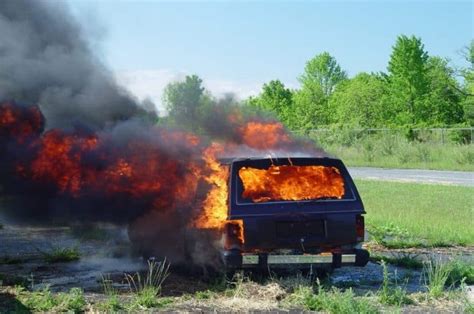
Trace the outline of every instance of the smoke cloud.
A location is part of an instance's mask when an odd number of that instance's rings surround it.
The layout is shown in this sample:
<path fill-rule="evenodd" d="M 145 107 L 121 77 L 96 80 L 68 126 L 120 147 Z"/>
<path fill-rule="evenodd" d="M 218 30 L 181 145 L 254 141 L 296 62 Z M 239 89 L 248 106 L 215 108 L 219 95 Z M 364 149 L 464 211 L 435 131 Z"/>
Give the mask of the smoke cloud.
<path fill-rule="evenodd" d="M 115 82 L 113 76 L 93 54 L 81 29 L 62 2 L 54 1 L 4 0 L 0 2 L 0 99 L 14 99 L 19 102 L 38 104 L 46 118 L 48 128 L 69 128 L 81 124 L 93 129 L 99 129 L 116 122 L 125 120 L 143 112 L 136 100 Z"/>
<path fill-rule="evenodd" d="M 217 164 L 220 157 L 283 157 L 324 154 L 307 141 L 295 140 L 280 123 L 274 120 L 245 114 L 231 96 L 209 103 L 205 114 L 199 117 L 187 116 L 177 123 L 180 127 L 183 121 L 191 121 L 200 135 L 167 126 L 157 126 L 139 103 L 114 81 L 113 76 L 93 54 L 79 26 L 63 4 L 55 2 L 20 0 L 2 0 L 0 4 L 0 150 L 0 191 L 4 196 L 6 211 L 10 217 L 21 221 L 49 223 L 108 222 L 129 226 L 130 238 L 142 252 L 167 257 L 172 261 L 193 261 L 197 264 L 217 264 L 219 251 L 211 249 L 219 246 L 221 221 L 201 225 L 212 214 L 209 204 L 226 213 L 226 193 L 212 193 L 225 187 L 227 171 Z M 223 194 L 223 198 L 215 202 L 209 196 Z"/>

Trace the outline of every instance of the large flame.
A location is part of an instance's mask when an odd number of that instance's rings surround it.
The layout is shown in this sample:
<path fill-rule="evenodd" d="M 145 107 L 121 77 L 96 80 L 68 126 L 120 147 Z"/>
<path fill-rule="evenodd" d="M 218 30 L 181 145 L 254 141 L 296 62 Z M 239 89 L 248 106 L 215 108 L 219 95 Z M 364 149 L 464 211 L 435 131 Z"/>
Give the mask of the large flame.
<path fill-rule="evenodd" d="M 140 126 L 140 133 L 128 132 L 125 137 L 119 137 L 111 131 L 106 130 L 96 133 L 83 130 L 68 131 L 53 129 L 43 133 L 44 120 L 38 106 L 20 106 L 12 102 L 0 103 L 0 148 L 9 150 L 9 157 L 0 156 L 0 162 L 7 160 L 16 173 L 17 178 L 46 188 L 47 192 L 75 199 L 95 199 L 99 196 L 106 199 L 106 207 L 117 207 L 138 206 L 148 212 L 184 211 L 192 218 L 186 222 L 188 227 L 203 229 L 225 230 L 226 225 L 244 243 L 242 221 L 228 221 L 228 193 L 229 167 L 218 162 L 221 156 L 237 156 L 244 145 L 264 155 L 270 150 L 287 148 L 295 142 L 282 124 L 274 121 L 264 122 L 257 119 L 245 122 L 243 116 L 234 112 L 227 117 L 227 125 L 233 128 L 223 142 L 210 141 L 188 132 L 166 129 L 151 125 Z M 248 179 L 253 176 L 268 176 L 269 174 L 250 169 L 242 169 L 240 174 L 244 179 L 247 193 L 258 202 L 273 197 L 285 199 L 312 198 L 322 196 L 340 196 L 340 192 L 319 191 L 317 195 L 312 194 L 291 196 L 279 193 L 269 180 L 264 184 Z M 291 168 L 279 167 L 279 172 L 302 177 L 294 178 L 289 185 L 301 185 L 304 190 L 309 190 L 306 185 L 318 182 L 322 185 L 326 183 L 337 190 L 338 177 L 334 170 L 315 168 Z M 206 182 L 205 197 L 198 199 L 197 195 L 202 181 Z M 263 193 L 264 188 L 271 192 L 272 196 Z M 276 169 L 271 168 L 270 172 L 274 173 Z"/>
<path fill-rule="evenodd" d="M 260 169 L 249 167 L 242 167 L 239 171 L 239 176 L 243 184 L 243 189 L 242 197 L 246 199 L 250 199 L 254 202 L 302 200 L 313 200 L 323 198 L 336 198 L 340 199 L 344 194 L 344 181 L 338 169 L 334 167 L 316 166 L 306 166 L 286 165 L 278 166 L 272 165 L 267 169 Z"/>

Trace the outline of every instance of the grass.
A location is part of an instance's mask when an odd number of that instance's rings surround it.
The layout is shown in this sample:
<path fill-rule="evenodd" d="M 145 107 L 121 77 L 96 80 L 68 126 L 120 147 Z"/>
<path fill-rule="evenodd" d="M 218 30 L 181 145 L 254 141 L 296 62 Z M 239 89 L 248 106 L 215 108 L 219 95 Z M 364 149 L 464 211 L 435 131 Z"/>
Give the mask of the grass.
<path fill-rule="evenodd" d="M 118 292 L 113 286 L 113 283 L 109 276 L 105 275 L 107 276 L 102 276 L 102 285 L 103 291 L 107 298 L 106 301 L 99 304 L 99 310 L 110 312 L 117 312 L 124 309 L 120 300 Z"/>
<path fill-rule="evenodd" d="M 423 184 L 362 180 L 355 180 L 367 212 L 366 217 L 367 229 L 375 241 L 389 248 L 396 248 L 430 246 L 437 247 L 459 245 L 474 245 L 474 229 L 470 226 L 473 218 L 474 188 L 457 186 Z"/>
<path fill-rule="evenodd" d="M 445 289 L 448 288 L 462 287 L 466 284 L 472 285 L 474 282 L 474 265 L 456 259 L 448 261 L 442 261 L 438 259 L 432 259 L 424 263 L 423 275 L 428 292 L 431 297 L 436 298 L 443 296 Z"/>
<path fill-rule="evenodd" d="M 383 134 L 349 138 L 330 140 L 330 134 L 325 134 L 324 137 L 318 137 L 321 141 L 320 145 L 328 152 L 341 158 L 350 166 L 366 166 L 390 168 L 404 168 L 427 169 L 450 170 L 474 171 L 474 144 L 459 144 L 447 141 L 443 144 L 437 140 L 426 138 L 420 138 L 419 140 L 409 141 L 402 135 L 383 135 Z"/>
<path fill-rule="evenodd" d="M 18 287 L 15 293 L 18 299 L 28 310 L 36 312 L 67 312 L 80 313 L 84 311 L 86 307 L 86 301 L 82 289 L 78 288 L 72 288 L 66 293 L 53 294 L 48 287 L 43 288 L 43 289 L 30 292 L 24 289 Z"/>
<path fill-rule="evenodd" d="M 369 298 L 365 297 L 356 297 L 352 289 L 348 289 L 344 291 L 334 288 L 327 290 L 325 289 L 318 283 L 316 290 L 309 286 L 300 286 L 295 289 L 295 291 L 286 298 L 285 302 L 290 308 L 301 307 L 306 310 L 315 311 L 320 311 L 326 313 L 377 313 L 379 312 L 377 308 Z"/>
<path fill-rule="evenodd" d="M 379 262 L 388 264 L 409 269 L 422 269 L 423 267 L 423 262 L 414 256 L 412 256 L 408 254 L 401 254 L 398 256 L 389 256 L 373 255 L 373 253 L 370 257 L 371 261 L 375 262 Z"/>
<path fill-rule="evenodd" d="M 49 252 L 41 251 L 40 252 L 43 256 L 45 260 L 49 263 L 69 262 L 79 260 L 80 258 L 80 253 L 77 247 L 66 248 L 54 247 Z"/>
<path fill-rule="evenodd" d="M 399 307 L 408 304 L 412 304 L 413 302 L 408 296 L 406 292 L 403 288 L 399 286 L 396 280 L 393 286 L 389 279 L 389 275 L 387 266 L 382 260 L 383 275 L 383 279 L 382 286 L 378 294 L 379 300 L 381 304 L 391 305 Z"/>
<path fill-rule="evenodd" d="M 433 260 L 426 262 L 423 271 L 425 282 L 429 295 L 434 298 L 438 298 L 442 296 L 444 292 L 451 271 L 451 267 L 449 263 L 444 263 L 439 260 Z"/>
<path fill-rule="evenodd" d="M 148 261 L 148 270 L 144 277 L 142 277 L 139 272 L 134 275 L 126 274 L 126 280 L 129 286 L 130 290 L 134 295 L 132 300 L 129 306 L 131 310 L 136 310 L 163 307 L 170 304 L 172 300 L 168 298 L 158 298 L 161 292 L 161 288 L 163 283 L 169 275 L 169 264 L 165 260 L 161 262 Z"/>

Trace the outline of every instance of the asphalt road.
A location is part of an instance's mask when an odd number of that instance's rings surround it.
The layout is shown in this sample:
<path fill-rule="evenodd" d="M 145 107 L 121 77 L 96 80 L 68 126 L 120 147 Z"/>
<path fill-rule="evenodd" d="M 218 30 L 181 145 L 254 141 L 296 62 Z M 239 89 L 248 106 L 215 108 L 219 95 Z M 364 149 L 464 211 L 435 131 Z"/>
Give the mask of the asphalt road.
<path fill-rule="evenodd" d="M 474 187 L 474 172 L 452 171 L 425 170 L 413 169 L 390 169 L 366 167 L 350 167 L 348 169 L 352 177 L 358 179 L 369 179 L 395 181 L 412 182 L 425 183 L 448 184 Z"/>

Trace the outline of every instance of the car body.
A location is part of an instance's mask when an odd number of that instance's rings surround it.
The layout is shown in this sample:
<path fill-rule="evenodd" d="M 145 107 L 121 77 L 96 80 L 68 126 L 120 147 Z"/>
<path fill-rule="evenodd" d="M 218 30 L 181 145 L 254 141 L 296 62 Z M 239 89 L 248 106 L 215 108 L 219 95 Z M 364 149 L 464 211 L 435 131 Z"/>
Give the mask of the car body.
<path fill-rule="evenodd" d="M 364 206 L 354 183 L 342 161 L 335 158 L 316 158 L 312 157 L 290 158 L 240 158 L 226 161 L 230 165 L 228 211 L 228 219 L 224 233 L 225 243 L 222 252 L 222 259 L 227 269 L 279 267 L 286 267 L 290 265 L 323 267 L 328 266 L 335 268 L 345 265 L 365 266 L 369 258 L 369 253 L 361 248 L 364 237 Z M 314 199 L 287 200 L 281 199 L 270 200 L 263 188 L 258 192 L 262 195 L 253 200 L 244 197 L 245 187 L 243 173 L 249 169 L 268 176 L 285 176 L 280 170 L 269 174 L 268 169 L 293 169 L 302 167 L 309 170 L 314 169 L 325 171 L 338 178 L 336 183 L 344 188 L 337 197 L 322 197 Z M 279 195 L 279 187 L 269 186 Z M 306 190 L 316 188 L 313 184 L 306 186 Z M 284 177 L 276 185 L 284 185 Z M 308 178 L 320 178 L 309 174 Z"/>

